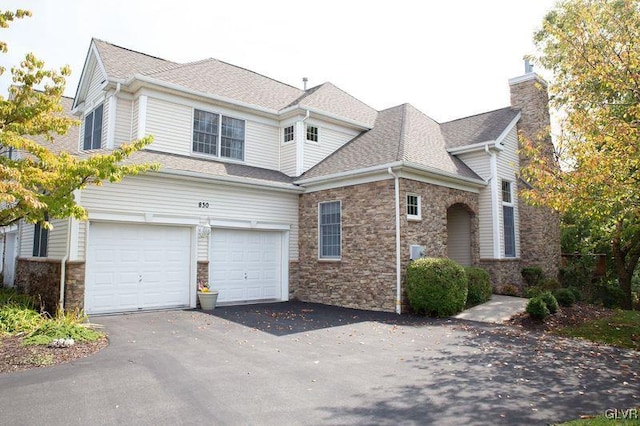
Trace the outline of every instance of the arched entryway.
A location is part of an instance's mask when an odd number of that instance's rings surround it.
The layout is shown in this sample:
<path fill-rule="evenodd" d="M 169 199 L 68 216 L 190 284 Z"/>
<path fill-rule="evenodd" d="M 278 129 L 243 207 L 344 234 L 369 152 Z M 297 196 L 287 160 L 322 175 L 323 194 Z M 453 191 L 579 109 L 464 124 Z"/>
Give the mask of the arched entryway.
<path fill-rule="evenodd" d="M 471 224 L 472 214 L 464 204 L 455 204 L 447 209 L 447 254 L 450 259 L 454 260 L 464 266 L 469 266 L 472 264 L 471 229 Z"/>

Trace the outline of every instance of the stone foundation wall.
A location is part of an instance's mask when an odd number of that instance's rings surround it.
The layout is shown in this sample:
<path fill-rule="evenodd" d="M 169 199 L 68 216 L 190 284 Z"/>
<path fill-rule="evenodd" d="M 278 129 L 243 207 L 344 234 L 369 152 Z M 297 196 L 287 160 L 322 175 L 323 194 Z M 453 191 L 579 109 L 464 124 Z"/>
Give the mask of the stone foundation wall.
<path fill-rule="evenodd" d="M 289 261 L 289 300 L 293 300 L 297 299 L 296 293 L 299 286 L 299 261 L 292 260 L 294 261 Z"/>
<path fill-rule="evenodd" d="M 516 287 L 522 292 L 524 288 L 524 282 L 521 275 L 522 263 L 519 259 L 481 259 L 479 265 L 481 268 L 486 269 L 490 276 L 493 292 L 499 293 L 502 287 L 506 285 L 513 285 Z"/>
<path fill-rule="evenodd" d="M 395 203 L 394 181 L 390 179 L 382 181 L 304 194 L 300 195 L 299 212 L 299 252 L 298 284 L 291 287 L 294 289 L 292 297 L 305 301 L 354 308 L 383 311 L 395 311 L 396 270 L 395 265 Z M 318 202 L 342 200 L 342 254 L 340 261 L 324 261 L 318 259 Z"/>
<path fill-rule="evenodd" d="M 207 260 L 201 260 L 197 261 L 197 271 L 196 282 L 205 281 L 203 282 L 208 282 L 209 280 L 209 261 Z M 210 282 L 209 284 L 210 284 L 212 289 L 213 289 L 214 286 Z"/>
<path fill-rule="evenodd" d="M 19 258 L 17 262 L 15 277 L 15 286 L 19 292 L 33 296 L 40 300 L 41 308 L 53 315 L 56 311 L 59 300 L 60 290 L 60 271 L 61 264 L 60 260 L 52 260 L 44 258 Z"/>
<path fill-rule="evenodd" d="M 65 304 L 65 310 L 72 310 L 76 309 L 80 310 L 84 308 L 85 284 L 85 262 L 81 261 L 71 261 L 66 263 Z"/>

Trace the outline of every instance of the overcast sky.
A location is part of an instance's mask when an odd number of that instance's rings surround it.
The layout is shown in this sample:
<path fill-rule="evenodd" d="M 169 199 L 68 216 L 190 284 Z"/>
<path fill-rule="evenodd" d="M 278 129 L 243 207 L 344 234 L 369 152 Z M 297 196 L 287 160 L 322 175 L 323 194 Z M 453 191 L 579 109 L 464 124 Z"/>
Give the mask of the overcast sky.
<path fill-rule="evenodd" d="M 2 65 L 8 68 L 19 62 L 26 52 L 33 52 L 51 68 L 69 64 L 73 70 L 65 94 L 74 96 L 91 38 L 95 37 L 128 48 L 173 61 L 184 62 L 213 57 L 254 71 L 291 85 L 302 87 L 302 77 L 308 77 L 310 87 L 329 81 L 378 110 L 408 102 L 439 122 L 509 106 L 508 79 L 523 74 L 523 55 L 533 52 L 532 35 L 556 1 L 552 0 L 365 1 L 355 0 L 292 1 L 286 0 L 182 1 L 112 0 L 103 2 L 74 0 L 3 0 L 0 9 L 26 8 L 33 12 L 32 18 L 16 22 L 7 30 L 0 30 L 0 39 L 9 43 L 9 54 L 0 55 Z M 5 74 L 0 81 L 3 96 L 10 81 Z"/>

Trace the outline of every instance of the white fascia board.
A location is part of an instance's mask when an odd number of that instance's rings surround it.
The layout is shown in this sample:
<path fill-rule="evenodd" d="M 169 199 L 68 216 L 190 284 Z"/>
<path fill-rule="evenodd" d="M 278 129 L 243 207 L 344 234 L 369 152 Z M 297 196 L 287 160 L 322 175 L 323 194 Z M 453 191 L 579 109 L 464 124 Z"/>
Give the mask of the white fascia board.
<path fill-rule="evenodd" d="M 503 141 L 510 132 L 517 124 L 521 117 L 521 112 L 517 112 L 519 113 L 514 118 L 498 137 L 495 142 L 497 146 L 503 147 L 498 149 L 503 149 L 504 145 Z"/>
<path fill-rule="evenodd" d="M 447 149 L 447 152 L 453 155 L 455 155 L 472 152 L 479 151 L 484 151 L 486 146 L 500 150 L 502 150 L 505 148 L 497 146 L 496 140 L 490 140 L 482 142 L 449 149 Z"/>
<path fill-rule="evenodd" d="M 180 85 L 153 78 L 145 75 L 136 74 L 125 82 L 125 86 L 131 86 L 136 81 L 155 85 L 156 86 L 184 93 L 197 97 L 209 99 L 214 101 L 221 102 L 259 112 L 275 116 L 279 115 L 278 111 L 273 109 L 258 106 L 233 99 L 225 97 L 201 92 L 186 88 Z"/>
<path fill-rule="evenodd" d="M 85 79 L 90 77 L 93 74 L 88 72 L 89 65 L 97 66 L 101 72 L 105 81 L 102 85 L 102 90 L 106 87 L 109 81 L 108 75 L 95 44 L 92 40 L 83 68 L 79 81 L 71 111 L 75 116 L 79 105 L 77 102 L 81 95 L 86 95 L 89 82 Z"/>
<path fill-rule="evenodd" d="M 372 129 L 372 127 L 360 122 L 333 114 L 317 109 L 308 107 L 304 107 L 298 104 L 297 104 L 279 111 L 281 115 L 285 115 L 291 113 L 297 113 L 306 114 L 307 111 L 322 117 L 339 122 L 345 123 L 362 130 L 368 130 Z"/>
<path fill-rule="evenodd" d="M 258 187 L 280 192 L 297 193 L 301 193 L 305 190 L 293 184 L 261 181 L 256 180 L 254 181 L 249 178 L 245 178 L 225 176 L 218 176 L 199 172 L 182 170 L 166 169 L 161 169 L 155 173 L 156 173 L 188 179 L 192 179 L 223 182 L 223 183 L 235 186 L 248 187 Z"/>

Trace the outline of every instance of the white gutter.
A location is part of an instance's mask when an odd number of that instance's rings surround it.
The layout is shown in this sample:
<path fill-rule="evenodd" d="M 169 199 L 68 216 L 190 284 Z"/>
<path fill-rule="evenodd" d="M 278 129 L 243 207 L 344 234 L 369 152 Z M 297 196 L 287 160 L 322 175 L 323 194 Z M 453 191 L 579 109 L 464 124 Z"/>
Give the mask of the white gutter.
<path fill-rule="evenodd" d="M 453 155 L 464 153 L 477 151 L 484 150 L 487 145 L 491 145 L 492 148 L 496 148 L 501 150 L 505 148 L 497 146 L 496 140 L 489 140 L 487 141 L 481 142 L 469 145 L 453 148 L 447 149 L 447 152 Z"/>
<path fill-rule="evenodd" d="M 401 256 L 400 249 L 401 251 L 400 230 L 400 205 L 399 182 L 399 177 L 393 172 L 391 167 L 388 167 L 387 172 L 394 177 L 395 195 L 395 207 L 396 249 L 396 313 L 401 315 L 401 304 L 402 300 L 401 289 Z"/>
<path fill-rule="evenodd" d="M 69 218 L 68 223 L 67 235 L 66 240 L 66 250 L 65 255 L 61 261 L 60 287 L 60 293 L 58 307 L 60 311 L 64 312 L 65 293 L 66 277 L 66 263 L 70 256 L 71 234 L 72 222 L 72 218 Z"/>

